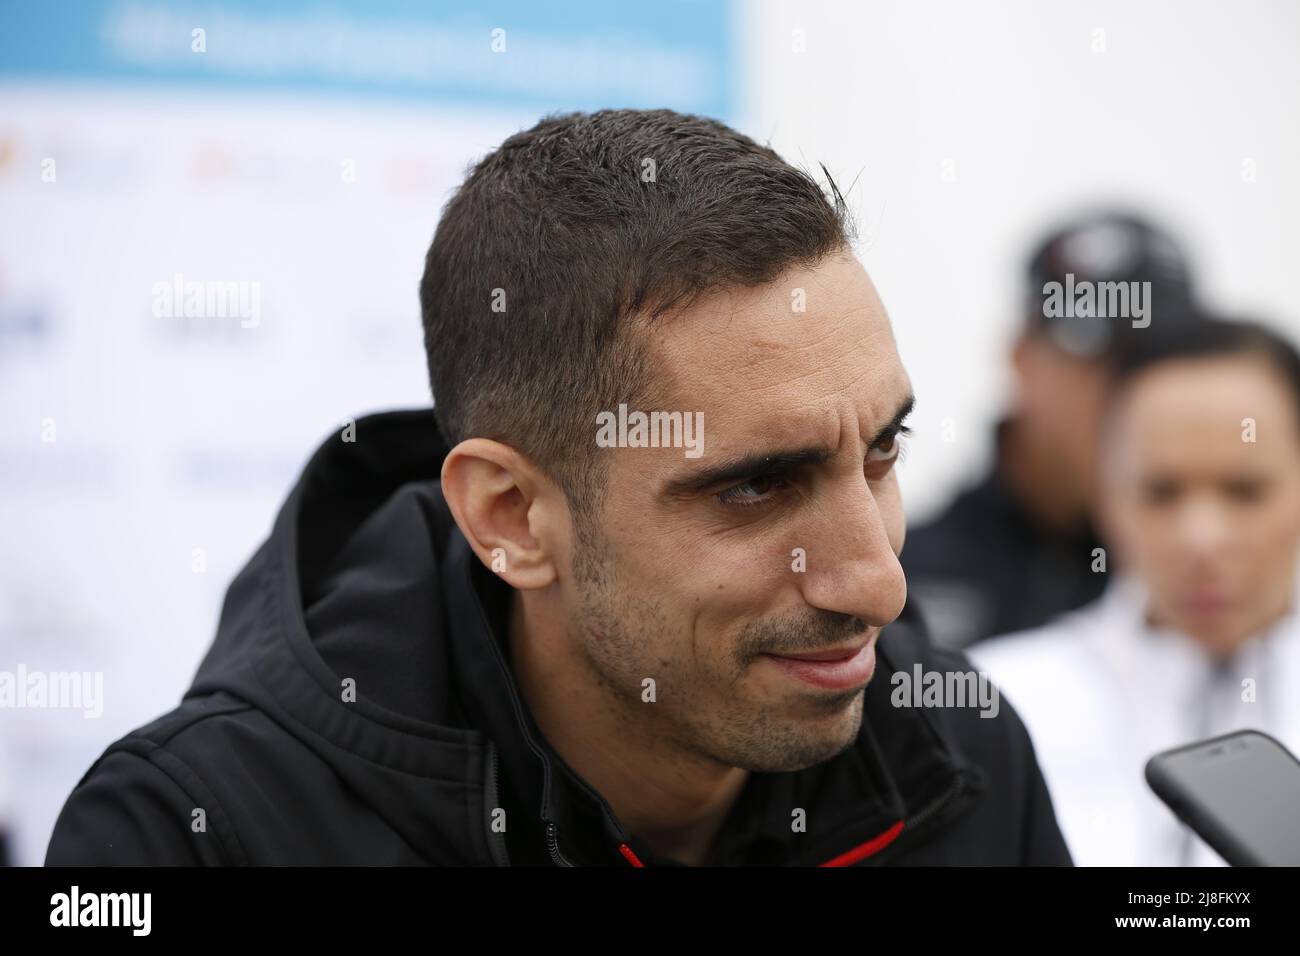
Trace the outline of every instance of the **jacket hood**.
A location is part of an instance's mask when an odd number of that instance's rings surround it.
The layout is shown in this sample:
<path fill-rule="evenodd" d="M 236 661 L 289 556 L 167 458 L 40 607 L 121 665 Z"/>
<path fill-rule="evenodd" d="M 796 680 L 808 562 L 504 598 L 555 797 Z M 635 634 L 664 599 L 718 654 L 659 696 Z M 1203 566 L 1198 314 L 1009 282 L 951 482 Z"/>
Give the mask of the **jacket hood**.
<path fill-rule="evenodd" d="M 511 840 L 544 844 L 552 862 L 636 865 L 655 861 L 653 851 L 625 829 L 606 801 L 558 756 L 538 729 L 511 675 L 504 640 L 510 589 L 475 558 L 440 493 L 439 474 L 447 449 L 430 408 L 369 414 L 323 441 L 308 461 L 265 540 L 228 588 L 215 639 L 185 697 L 227 694 L 256 708 L 332 770 L 368 809 L 397 831 L 419 855 L 430 860 L 504 864 L 518 855 L 492 827 L 493 810 L 513 793 L 528 826 L 510 825 Z M 862 728 L 854 744 L 829 761 L 796 773 L 751 774 L 723 840 L 735 859 L 826 865 L 854 863 L 875 855 L 905 831 L 921 831 L 961 812 L 986 782 L 931 713 L 892 706 L 886 674 L 926 664 L 927 643 L 909 610 L 878 639 L 878 675 L 866 689 Z M 804 808 L 808 830 L 793 841 L 791 808 Z"/>

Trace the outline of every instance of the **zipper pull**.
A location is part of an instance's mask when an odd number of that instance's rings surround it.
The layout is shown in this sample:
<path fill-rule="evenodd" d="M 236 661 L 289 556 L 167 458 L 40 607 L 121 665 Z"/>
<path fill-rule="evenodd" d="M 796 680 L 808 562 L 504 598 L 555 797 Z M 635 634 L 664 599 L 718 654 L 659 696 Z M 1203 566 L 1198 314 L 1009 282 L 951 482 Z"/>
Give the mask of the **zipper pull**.
<path fill-rule="evenodd" d="M 635 867 L 645 867 L 645 865 L 635 854 L 627 843 L 621 843 L 618 848 L 620 853 Z"/>
<path fill-rule="evenodd" d="M 565 858 L 561 852 L 558 845 L 558 829 L 554 822 L 547 821 L 547 847 L 554 863 L 558 866 L 574 866 L 574 864 Z"/>

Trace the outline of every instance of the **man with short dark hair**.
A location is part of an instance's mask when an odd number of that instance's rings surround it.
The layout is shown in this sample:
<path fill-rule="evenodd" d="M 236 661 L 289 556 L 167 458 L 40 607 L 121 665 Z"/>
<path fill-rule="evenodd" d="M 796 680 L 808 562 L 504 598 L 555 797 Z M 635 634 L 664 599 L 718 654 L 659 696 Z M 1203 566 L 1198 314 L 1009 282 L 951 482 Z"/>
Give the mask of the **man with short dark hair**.
<path fill-rule="evenodd" d="M 930 694 L 971 669 L 963 657 L 934 650 L 904 611 L 903 516 L 894 466 L 913 399 L 884 308 L 851 249 L 843 202 L 766 148 L 714 121 L 661 110 L 556 115 L 509 139 L 475 166 L 446 208 L 429 251 L 420 293 L 435 410 L 370 415 L 321 445 L 284 506 L 272 535 L 230 587 L 217 637 L 181 707 L 111 746 L 74 791 L 57 824 L 47 862 L 842 865 L 886 863 L 1069 864 L 1025 728 L 1008 704 Z"/>

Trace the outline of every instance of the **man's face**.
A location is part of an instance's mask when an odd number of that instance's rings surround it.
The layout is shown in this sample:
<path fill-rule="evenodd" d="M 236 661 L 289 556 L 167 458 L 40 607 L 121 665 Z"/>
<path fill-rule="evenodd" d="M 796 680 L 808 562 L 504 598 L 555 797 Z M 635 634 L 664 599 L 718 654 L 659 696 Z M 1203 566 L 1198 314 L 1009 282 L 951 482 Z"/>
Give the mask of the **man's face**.
<path fill-rule="evenodd" d="M 1015 413 L 1025 440 L 1033 443 L 1034 457 L 1043 474 L 1050 474 L 1054 494 L 1068 502 L 1069 508 L 1082 518 L 1091 507 L 1095 496 L 1097 435 L 1106 388 L 1105 369 L 1100 361 L 1071 355 L 1053 344 L 1041 333 L 1025 335 L 1017 345 L 1014 362 L 1017 386 Z"/>
<path fill-rule="evenodd" d="M 682 447 L 617 447 L 597 452 L 610 470 L 607 496 L 596 508 L 598 546 L 574 555 L 578 594 L 572 596 L 574 630 L 598 679 L 627 705 L 623 716 L 691 754 L 749 770 L 785 771 L 824 761 L 852 743 L 858 731 L 878 630 L 901 613 L 907 591 L 898 556 L 903 544 L 904 520 L 895 473 L 899 423 L 911 400 L 911 385 L 898 357 L 887 315 L 866 272 L 851 255 L 792 271 L 768 286 L 715 293 L 686 312 L 645 329 L 663 401 L 651 410 L 703 413 L 703 454 L 689 458 Z M 770 656 L 860 649 L 853 663 L 798 667 Z M 654 680 L 654 703 L 644 700 L 647 679 Z"/>
<path fill-rule="evenodd" d="M 1103 510 L 1107 532 L 1150 592 L 1150 612 L 1157 623 L 1176 629 L 1217 650 L 1226 650 L 1273 622 L 1291 602 L 1300 534 L 1300 429 L 1290 392 L 1270 366 L 1261 358 L 1228 356 L 1166 363 L 1142 374 L 1118 399 L 1105 432 Z"/>

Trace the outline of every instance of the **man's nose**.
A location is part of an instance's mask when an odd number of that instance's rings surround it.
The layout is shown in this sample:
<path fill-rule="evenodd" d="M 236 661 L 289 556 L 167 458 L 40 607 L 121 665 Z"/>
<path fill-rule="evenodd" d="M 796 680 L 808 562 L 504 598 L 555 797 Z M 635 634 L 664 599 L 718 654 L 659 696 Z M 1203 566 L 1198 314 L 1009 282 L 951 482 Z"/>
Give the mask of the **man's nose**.
<path fill-rule="evenodd" d="M 808 542 L 802 545 L 807 555 L 805 572 L 801 575 L 804 599 L 812 606 L 854 616 L 873 626 L 883 626 L 893 621 L 901 612 L 906 599 L 906 582 L 902 568 L 890 542 L 886 523 L 875 494 L 864 476 L 860 474 L 857 479 L 838 482 L 835 491 L 818 504 L 814 517 L 807 526 Z"/>

